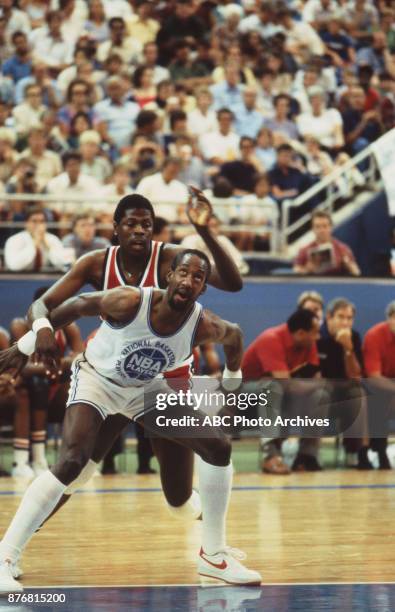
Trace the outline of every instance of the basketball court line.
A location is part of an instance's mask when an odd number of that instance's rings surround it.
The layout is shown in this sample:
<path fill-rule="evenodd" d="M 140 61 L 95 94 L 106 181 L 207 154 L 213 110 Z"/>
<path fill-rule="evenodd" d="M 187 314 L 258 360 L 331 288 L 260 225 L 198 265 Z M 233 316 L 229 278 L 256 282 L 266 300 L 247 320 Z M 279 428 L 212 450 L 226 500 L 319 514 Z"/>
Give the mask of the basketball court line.
<path fill-rule="evenodd" d="M 293 491 L 318 490 L 322 491 L 343 490 L 358 490 L 381 489 L 395 489 L 395 484 L 355 484 L 333 485 L 294 485 L 272 486 L 265 485 L 259 486 L 236 486 L 232 488 L 232 492 L 255 491 Z M 104 494 L 127 493 L 152 493 L 163 492 L 160 487 L 145 488 L 135 487 L 130 488 L 90 489 L 82 489 L 76 492 L 78 494 Z M 0 496 L 22 496 L 25 491 L 0 491 Z"/>
<path fill-rule="evenodd" d="M 156 584 L 108 585 L 61 585 L 39 586 L 26 586 L 24 590 L 43 590 L 47 589 L 51 590 L 80 589 L 114 589 L 147 588 L 167 588 L 196 587 L 208 589 L 219 587 L 227 587 L 231 588 L 246 587 L 249 585 L 231 585 L 218 581 L 218 583 L 209 583 L 205 584 L 199 583 L 170 583 Z M 386 581 L 382 582 L 372 581 L 361 582 L 345 581 L 339 582 L 263 582 L 260 587 L 249 587 L 247 588 L 255 589 L 267 587 L 280 586 L 282 587 L 287 586 L 295 587 L 300 586 L 335 586 L 378 585 L 382 586 L 391 585 L 395 585 L 395 581 Z"/>

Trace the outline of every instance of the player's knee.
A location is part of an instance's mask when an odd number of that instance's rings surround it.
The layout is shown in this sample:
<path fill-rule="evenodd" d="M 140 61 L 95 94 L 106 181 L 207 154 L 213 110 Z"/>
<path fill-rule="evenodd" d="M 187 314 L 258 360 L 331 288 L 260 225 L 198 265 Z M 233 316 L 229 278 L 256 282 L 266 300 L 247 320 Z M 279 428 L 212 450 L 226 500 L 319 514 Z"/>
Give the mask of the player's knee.
<path fill-rule="evenodd" d="M 56 466 L 54 472 L 58 479 L 64 484 L 69 484 L 78 478 L 89 459 L 88 454 L 83 450 L 70 449 L 70 450 L 66 452 L 63 459 L 60 464 Z"/>
<path fill-rule="evenodd" d="M 204 461 L 213 465 L 221 466 L 225 466 L 229 464 L 231 455 L 231 444 L 225 437 L 221 438 L 206 439 L 207 444 L 206 444 L 204 449 L 200 456 Z"/>

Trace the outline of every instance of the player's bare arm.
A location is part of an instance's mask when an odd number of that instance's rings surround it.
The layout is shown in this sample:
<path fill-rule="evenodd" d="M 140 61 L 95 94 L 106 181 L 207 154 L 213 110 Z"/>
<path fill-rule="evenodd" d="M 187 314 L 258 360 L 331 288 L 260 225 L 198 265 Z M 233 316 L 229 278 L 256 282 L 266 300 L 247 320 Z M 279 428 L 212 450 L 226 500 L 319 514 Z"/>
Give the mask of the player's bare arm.
<path fill-rule="evenodd" d="M 213 257 L 215 265 L 212 268 L 208 283 L 217 288 L 222 290 L 234 292 L 240 291 L 243 286 L 242 278 L 237 267 L 230 256 L 223 248 L 217 239 L 210 231 L 208 227 L 208 222 L 213 212 L 212 206 L 201 190 L 195 188 L 191 186 L 189 188 L 192 193 L 187 205 L 187 211 L 188 217 L 198 233 L 204 241 Z M 170 263 L 178 252 L 182 251 L 183 249 L 174 245 L 165 245 L 163 252 L 163 256 L 166 262 Z"/>
<path fill-rule="evenodd" d="M 195 338 L 194 345 L 200 345 L 207 342 L 211 342 L 223 345 L 226 359 L 226 365 L 227 369 L 233 372 L 239 371 L 243 353 L 243 336 L 240 327 L 236 324 L 224 320 L 208 310 L 204 310 Z"/>

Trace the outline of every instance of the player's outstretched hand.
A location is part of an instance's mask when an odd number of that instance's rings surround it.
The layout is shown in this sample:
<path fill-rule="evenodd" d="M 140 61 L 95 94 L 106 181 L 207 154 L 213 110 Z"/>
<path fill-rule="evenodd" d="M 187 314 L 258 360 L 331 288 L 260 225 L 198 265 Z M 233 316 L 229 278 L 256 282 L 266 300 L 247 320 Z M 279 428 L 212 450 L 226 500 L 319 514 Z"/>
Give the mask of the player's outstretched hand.
<path fill-rule="evenodd" d="M 42 328 L 37 334 L 35 349 L 34 360 L 36 363 L 41 362 L 47 367 L 50 372 L 58 372 L 60 369 L 60 357 L 59 348 L 53 331 L 49 328 Z"/>
<path fill-rule="evenodd" d="M 213 213 L 212 207 L 209 201 L 205 196 L 202 191 L 193 186 L 189 185 L 188 187 L 190 194 L 187 206 L 187 214 L 190 221 L 194 226 L 201 227 L 207 227 L 209 219 L 210 219 Z"/>
<path fill-rule="evenodd" d="M 7 372 L 11 373 L 14 378 L 16 377 L 26 364 L 28 357 L 24 354 L 19 351 L 17 344 L 14 344 L 13 346 L 0 352 L 0 374 Z"/>

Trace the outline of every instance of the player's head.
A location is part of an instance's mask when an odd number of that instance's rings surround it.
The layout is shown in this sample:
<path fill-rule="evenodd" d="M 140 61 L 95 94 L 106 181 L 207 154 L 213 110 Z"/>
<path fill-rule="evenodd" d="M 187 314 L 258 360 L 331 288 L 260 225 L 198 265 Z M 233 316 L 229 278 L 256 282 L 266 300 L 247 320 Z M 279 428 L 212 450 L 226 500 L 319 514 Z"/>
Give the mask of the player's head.
<path fill-rule="evenodd" d="M 312 290 L 310 291 L 305 291 L 301 293 L 297 300 L 297 304 L 298 308 L 302 309 L 306 309 L 312 311 L 322 323 L 323 315 L 324 302 L 322 296 L 317 291 Z"/>
<path fill-rule="evenodd" d="M 169 305 L 174 309 L 179 311 L 186 310 L 191 306 L 206 289 L 207 281 L 211 272 L 211 265 L 209 259 L 203 252 L 193 249 L 189 249 L 179 252 L 172 261 L 171 268 L 167 275 L 168 287 L 167 292 Z"/>
<path fill-rule="evenodd" d="M 312 311 L 305 309 L 298 309 L 291 315 L 287 321 L 287 327 L 292 336 L 295 346 L 302 348 L 309 348 L 319 339 L 319 321 L 316 315 Z"/>
<path fill-rule="evenodd" d="M 124 197 L 120 200 L 114 213 L 113 223 L 114 227 L 114 243 L 119 243 L 121 249 L 125 249 L 135 255 L 144 255 L 149 251 L 152 238 L 155 216 L 153 207 L 149 200 L 143 196 L 138 194 L 132 194 Z"/>

